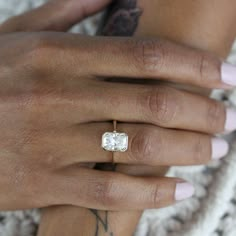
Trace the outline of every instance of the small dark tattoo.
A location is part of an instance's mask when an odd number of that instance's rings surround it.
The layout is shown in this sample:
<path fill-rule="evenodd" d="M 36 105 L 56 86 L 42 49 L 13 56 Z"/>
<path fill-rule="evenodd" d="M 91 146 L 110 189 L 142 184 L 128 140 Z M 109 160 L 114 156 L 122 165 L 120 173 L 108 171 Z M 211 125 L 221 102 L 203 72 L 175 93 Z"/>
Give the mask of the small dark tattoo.
<path fill-rule="evenodd" d="M 137 5 L 137 0 L 119 0 L 121 1 L 116 1 L 112 4 L 111 9 L 106 20 L 104 21 L 106 22 L 101 33 L 102 35 L 109 36 L 132 36 L 135 32 L 137 28 L 139 21 L 140 16 L 142 15 L 142 11 Z"/>
<path fill-rule="evenodd" d="M 95 217 L 96 221 L 96 225 L 95 232 L 94 236 L 99 236 L 99 232 L 102 230 L 108 235 L 106 236 L 114 236 L 114 234 L 109 228 L 108 215 L 108 211 L 101 211 L 93 209 L 90 209 L 90 211 Z M 98 170 L 107 171 L 116 171 L 116 164 L 102 163 L 97 163 L 94 169 Z"/>
<path fill-rule="evenodd" d="M 113 232 L 110 231 L 108 224 L 108 213 L 107 211 L 103 212 L 102 212 L 94 209 L 90 209 L 90 212 L 95 216 L 96 220 L 96 227 L 94 236 L 99 236 L 99 232 L 101 228 L 105 233 L 107 233 L 108 236 L 114 236 Z"/>

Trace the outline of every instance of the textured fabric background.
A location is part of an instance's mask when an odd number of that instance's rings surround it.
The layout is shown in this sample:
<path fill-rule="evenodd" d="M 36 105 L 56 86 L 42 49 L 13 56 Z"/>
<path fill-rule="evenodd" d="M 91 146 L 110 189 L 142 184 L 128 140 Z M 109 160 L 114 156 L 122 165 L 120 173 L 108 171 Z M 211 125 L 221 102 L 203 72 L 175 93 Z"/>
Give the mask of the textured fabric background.
<path fill-rule="evenodd" d="M 194 198 L 171 207 L 159 210 L 147 210 L 144 214 L 137 229 L 136 236 L 236 236 L 236 144 L 231 141 L 232 145 L 231 153 L 222 161 L 212 163 L 207 166 L 189 167 L 178 167 L 170 169 L 169 176 L 175 176 L 182 177 L 193 183 L 196 187 L 196 193 Z M 40 215 L 38 210 L 30 211 L 6 212 L 0 212 L 0 236 L 35 236 Z M 0 22 L 9 17 L 42 4 L 45 0 L 0 0 Z M 91 34 L 95 32 L 96 23 L 99 16 L 96 16 L 73 28 L 73 31 L 82 33 Z M 226 94 L 221 91 L 216 91 L 212 94 L 216 98 L 225 100 L 227 104 L 230 104 L 236 107 L 236 91 L 230 92 Z M 236 46 L 232 53 L 228 61 L 236 63 Z M 232 134 L 231 136 L 226 138 L 230 140 L 236 140 L 236 134 Z"/>

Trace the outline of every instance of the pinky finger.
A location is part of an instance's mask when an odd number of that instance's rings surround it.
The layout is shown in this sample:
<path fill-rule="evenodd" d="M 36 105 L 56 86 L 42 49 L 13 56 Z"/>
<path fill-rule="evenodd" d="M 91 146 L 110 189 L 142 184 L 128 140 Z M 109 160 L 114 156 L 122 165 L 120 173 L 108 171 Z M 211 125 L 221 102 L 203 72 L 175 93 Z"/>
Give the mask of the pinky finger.
<path fill-rule="evenodd" d="M 194 192 L 194 188 L 190 183 L 182 182 L 178 179 L 170 178 L 142 177 L 135 177 L 113 172 L 106 172 L 82 168 L 74 172 L 70 170 L 58 179 L 60 188 L 60 193 L 53 192 L 54 196 L 58 200 L 57 204 L 63 205 L 70 204 L 93 209 L 104 210 L 141 210 L 151 208 L 158 208 L 167 206 L 173 204 L 177 201 L 183 200 L 192 196 Z"/>

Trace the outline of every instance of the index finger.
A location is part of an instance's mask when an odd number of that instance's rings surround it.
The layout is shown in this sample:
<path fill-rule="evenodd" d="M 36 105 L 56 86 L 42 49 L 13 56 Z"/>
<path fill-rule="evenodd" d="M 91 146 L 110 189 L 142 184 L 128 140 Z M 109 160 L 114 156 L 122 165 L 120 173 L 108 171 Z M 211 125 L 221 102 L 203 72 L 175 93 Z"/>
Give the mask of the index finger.
<path fill-rule="evenodd" d="M 224 63 L 214 55 L 205 51 L 195 49 L 164 40 L 156 39 L 149 39 L 102 37 L 97 37 L 65 36 L 69 39 L 67 42 L 71 52 L 73 46 L 77 61 L 86 62 L 80 64 L 80 68 L 86 65 L 87 74 L 105 77 L 120 77 L 156 79 L 188 84 L 208 88 L 216 88 L 229 89 L 233 86 L 236 86 L 236 67 L 230 64 Z M 76 65 L 73 62 L 72 66 Z M 69 53 L 66 55 L 70 57 Z"/>
<path fill-rule="evenodd" d="M 184 83 L 209 88 L 230 88 L 230 86 L 236 86 L 236 67 L 225 63 L 222 63 L 221 60 L 212 54 L 205 51 L 195 49 L 163 40 L 145 39 L 116 39 L 108 39 L 102 43 L 103 45 L 100 58 L 100 75 L 105 76 L 120 76 L 140 78 L 145 78 L 167 80 L 180 83 Z"/>

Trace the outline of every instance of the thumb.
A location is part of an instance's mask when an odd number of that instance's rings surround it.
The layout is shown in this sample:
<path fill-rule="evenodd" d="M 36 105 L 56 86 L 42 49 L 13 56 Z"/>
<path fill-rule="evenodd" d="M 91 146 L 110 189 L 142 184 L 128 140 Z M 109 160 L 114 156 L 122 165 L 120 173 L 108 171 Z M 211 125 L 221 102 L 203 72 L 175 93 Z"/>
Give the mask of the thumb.
<path fill-rule="evenodd" d="M 7 33 L 19 31 L 66 31 L 75 24 L 82 20 L 88 16 L 92 15 L 106 7 L 112 0 L 52 0 L 38 8 L 32 10 L 20 15 L 11 18 L 5 22 L 0 26 L 0 33 Z"/>

